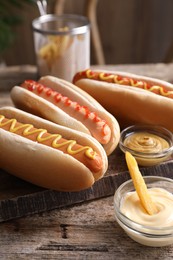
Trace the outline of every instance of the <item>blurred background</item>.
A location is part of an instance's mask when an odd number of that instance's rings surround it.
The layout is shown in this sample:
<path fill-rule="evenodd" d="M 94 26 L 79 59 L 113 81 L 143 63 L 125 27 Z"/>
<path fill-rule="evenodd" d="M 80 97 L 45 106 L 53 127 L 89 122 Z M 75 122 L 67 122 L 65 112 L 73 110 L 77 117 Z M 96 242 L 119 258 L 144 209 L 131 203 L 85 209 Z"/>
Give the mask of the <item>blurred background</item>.
<path fill-rule="evenodd" d="M 97 0 L 96 17 L 102 46 L 104 55 L 104 64 L 110 64 L 151 63 L 169 61 L 173 58 L 173 53 L 171 53 L 173 46 L 173 0 Z M 39 16 L 39 12 L 37 7 L 33 0 L 0 0 L 0 59 L 4 61 L 6 65 L 36 64 L 34 52 L 33 38 L 31 24 L 33 19 Z M 86 15 L 86 0 L 66 0 L 64 4 L 64 13 L 69 13 Z M 57 0 L 48 0 L 48 13 L 54 13 Z M 91 64 L 97 64 L 95 53 L 93 46 L 91 44 Z"/>

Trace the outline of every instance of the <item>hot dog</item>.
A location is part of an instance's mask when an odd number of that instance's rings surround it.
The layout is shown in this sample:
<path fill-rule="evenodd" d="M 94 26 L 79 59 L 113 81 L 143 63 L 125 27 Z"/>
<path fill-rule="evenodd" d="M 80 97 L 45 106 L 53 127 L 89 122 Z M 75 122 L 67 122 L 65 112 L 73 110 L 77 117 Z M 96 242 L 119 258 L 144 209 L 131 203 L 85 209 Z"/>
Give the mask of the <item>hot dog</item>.
<path fill-rule="evenodd" d="M 76 74 L 73 79 L 73 83 L 92 96 L 108 111 L 115 116 L 122 128 L 123 128 L 129 125 L 142 123 L 145 124 L 156 124 L 161 125 L 173 132 L 173 85 L 165 81 L 148 77 L 122 72 L 100 71 L 87 69 L 89 70 L 82 71 Z"/>
<path fill-rule="evenodd" d="M 107 169 L 108 165 L 107 156 L 101 144 L 96 139 L 91 136 L 69 128 L 55 124 L 49 121 L 12 107 L 2 107 L 0 111 L 0 168 L 5 170 L 14 175 L 32 183 L 47 188 L 62 191 L 79 191 L 91 187 L 95 181 L 103 177 Z"/>
<path fill-rule="evenodd" d="M 31 80 L 27 80 L 20 85 L 22 86 L 15 86 L 11 92 L 11 97 L 15 106 L 21 109 L 59 124 L 91 135 L 102 144 L 107 154 L 108 155 L 113 152 L 119 142 L 120 132 L 119 125 L 116 119 L 109 113 L 96 101 L 88 94 L 83 91 L 79 88 L 68 82 L 51 76 L 46 76 L 41 78 L 38 82 Z"/>

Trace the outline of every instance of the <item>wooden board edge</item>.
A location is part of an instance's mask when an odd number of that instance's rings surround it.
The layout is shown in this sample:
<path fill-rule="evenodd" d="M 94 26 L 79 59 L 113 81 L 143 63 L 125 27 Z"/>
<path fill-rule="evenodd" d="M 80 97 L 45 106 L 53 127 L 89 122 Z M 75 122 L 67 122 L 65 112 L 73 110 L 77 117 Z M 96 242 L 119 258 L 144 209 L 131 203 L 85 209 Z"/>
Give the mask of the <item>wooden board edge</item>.
<path fill-rule="evenodd" d="M 114 195 L 116 189 L 124 182 L 130 179 L 129 172 L 125 171 L 120 174 L 113 175 L 109 175 L 96 182 L 91 188 L 83 191 L 77 192 L 59 192 L 51 190 L 45 190 L 32 194 L 24 196 L 3 201 L 1 201 L 0 206 L 0 222 L 6 221 L 12 219 L 30 215 L 47 211 L 54 209 L 59 209 L 65 207 L 71 206 L 79 203 L 91 201 L 92 200 Z M 151 175 L 158 176 L 164 176 L 173 179 L 173 162 L 168 162 L 157 166 L 146 168 L 141 168 L 141 173 L 145 176 Z"/>

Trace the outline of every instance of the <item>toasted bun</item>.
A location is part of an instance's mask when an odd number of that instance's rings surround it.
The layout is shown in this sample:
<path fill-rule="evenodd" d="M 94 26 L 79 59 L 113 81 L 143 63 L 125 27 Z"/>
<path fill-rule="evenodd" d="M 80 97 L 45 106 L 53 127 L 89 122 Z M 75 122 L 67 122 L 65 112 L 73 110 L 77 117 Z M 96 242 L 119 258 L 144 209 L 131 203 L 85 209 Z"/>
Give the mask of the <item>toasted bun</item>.
<path fill-rule="evenodd" d="M 106 121 L 109 126 L 111 130 L 111 136 L 110 140 L 107 144 L 103 146 L 108 156 L 114 151 L 118 144 L 120 136 L 120 130 L 119 125 L 117 121 L 114 116 L 107 112 L 97 101 L 84 91 L 80 89 L 71 83 L 57 78 L 52 76 L 45 76 L 40 79 L 39 82 L 61 93 L 62 95 L 67 96 L 72 100 L 79 103 L 83 106 L 87 106 L 91 111 L 96 112 L 98 116 Z M 89 129 L 81 122 L 77 120 L 70 116 L 55 105 L 48 101 L 38 96 L 31 92 L 20 87 L 17 86 L 12 89 L 11 93 L 11 97 L 16 107 L 31 113 L 42 117 L 58 124 L 86 133 L 91 135 Z"/>
<path fill-rule="evenodd" d="M 108 163 L 106 154 L 102 146 L 92 137 L 86 134 L 61 126 L 27 113 L 15 108 L 9 107 L 0 108 L 0 113 L 9 118 L 15 118 L 22 123 L 28 123 L 33 125 L 38 128 L 45 128 L 51 133 L 59 133 L 65 138 L 75 140 L 83 145 L 91 146 L 101 157 L 103 162 L 103 168 L 97 174 L 93 174 L 86 166 L 69 155 L 55 149 L 27 139 L 26 138 L 4 130 L 0 128 L 0 167 L 20 178 L 21 178 L 32 183 L 43 187 L 61 191 L 79 191 L 91 187 L 95 181 L 103 177 L 108 167 Z"/>
<path fill-rule="evenodd" d="M 67 113 L 60 109 L 50 102 L 40 97 L 29 91 L 18 86 L 16 86 L 12 89 L 11 93 L 11 97 L 15 106 L 20 109 L 38 116 L 51 121 L 60 125 L 68 127 L 75 130 L 78 130 L 85 133 L 90 134 L 89 130 L 80 122 L 74 118 L 70 117 Z"/>
<path fill-rule="evenodd" d="M 118 122 L 115 118 L 114 116 L 113 116 L 103 108 L 100 103 L 99 103 L 91 96 L 86 92 L 79 88 L 73 84 L 64 80 L 51 76 L 45 76 L 40 79 L 39 82 L 50 87 L 55 90 L 58 91 L 64 95 L 69 97 L 71 99 L 76 101 L 83 105 L 88 107 L 91 111 L 96 112 L 99 117 L 105 120 L 108 124 L 111 130 L 111 138 L 108 144 L 104 145 L 103 146 L 107 154 L 108 155 L 109 155 L 114 151 L 118 144 L 120 137 L 120 128 Z"/>
<path fill-rule="evenodd" d="M 146 124 L 155 124 L 163 126 L 173 132 L 173 99 L 158 95 L 149 91 L 129 86 L 122 85 L 89 79 L 78 79 L 75 83 L 78 87 L 85 91 L 95 98 L 104 108 L 116 117 L 122 129 L 123 128 L 133 124 L 137 124 L 141 123 Z M 162 80 L 139 76 L 129 73 L 116 72 L 112 72 L 112 73 L 141 80 L 146 80 L 151 83 L 158 84 L 165 87 L 169 90 L 173 90 L 173 88 L 171 84 Z M 111 73 L 110 71 L 105 72 Z"/>

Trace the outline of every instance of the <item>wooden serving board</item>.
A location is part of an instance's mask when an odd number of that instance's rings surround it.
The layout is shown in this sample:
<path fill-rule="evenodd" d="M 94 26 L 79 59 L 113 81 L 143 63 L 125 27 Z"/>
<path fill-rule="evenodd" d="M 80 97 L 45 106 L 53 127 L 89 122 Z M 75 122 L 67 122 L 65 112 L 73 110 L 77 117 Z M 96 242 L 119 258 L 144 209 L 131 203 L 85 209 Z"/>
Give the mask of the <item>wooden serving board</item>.
<path fill-rule="evenodd" d="M 130 178 L 126 165 L 123 153 L 118 148 L 109 158 L 109 167 L 105 177 L 94 184 L 92 188 L 79 192 L 70 193 L 66 192 L 58 192 L 41 188 L 21 180 L 1 170 L 0 171 L 0 222 L 16 218 L 57 208 L 65 207 L 76 204 L 104 197 L 113 195 L 118 186 L 125 181 Z M 12 67 L 8 67 L 4 69 L 0 69 L 0 106 L 9 105 L 13 105 L 8 91 L 15 85 L 28 78 L 35 79 L 37 78 L 37 71 L 36 66 L 23 66 Z M 173 83 L 172 73 L 173 63 L 168 64 L 149 64 L 106 66 L 102 69 L 125 71 L 147 76 L 152 77 L 159 78 Z M 141 168 L 142 175 L 158 175 L 173 178 L 173 157 L 170 161 L 153 167 Z M 93 66 L 94 69 L 99 68 Z"/>
<path fill-rule="evenodd" d="M 7 173 L 0 169 L 0 222 L 32 214 L 46 211 L 57 208 L 60 208 L 96 199 L 104 197 L 113 195 L 118 186 L 122 183 L 130 178 L 125 161 L 124 155 L 118 148 L 109 158 L 109 167 L 105 177 L 95 183 L 92 188 L 79 192 L 59 192 L 51 190 L 44 189 L 19 179 Z M 142 175 L 152 175 L 165 176 L 173 179 L 173 160 L 169 161 L 153 167 L 141 168 Z"/>

